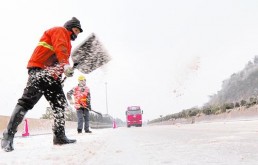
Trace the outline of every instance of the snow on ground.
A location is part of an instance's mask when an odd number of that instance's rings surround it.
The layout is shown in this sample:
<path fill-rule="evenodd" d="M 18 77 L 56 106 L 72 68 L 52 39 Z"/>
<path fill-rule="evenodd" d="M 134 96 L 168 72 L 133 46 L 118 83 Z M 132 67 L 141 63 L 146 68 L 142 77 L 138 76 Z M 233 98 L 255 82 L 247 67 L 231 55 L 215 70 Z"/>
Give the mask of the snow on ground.
<path fill-rule="evenodd" d="M 110 130 L 106 129 L 101 129 L 97 130 L 93 130 L 93 134 L 78 134 L 74 130 L 70 130 L 66 133 L 68 138 L 73 139 L 71 138 L 77 139 L 77 143 L 73 144 L 58 146 L 60 145 L 53 145 L 52 140 L 54 135 L 48 134 L 34 136 L 24 137 L 18 137 L 14 139 L 14 151 L 8 153 L 1 150 L 0 153 L 0 165 L 5 164 L 16 164 L 14 165 L 21 164 L 53 164 L 80 164 L 84 162 L 90 158 L 95 155 L 95 151 L 99 150 L 105 139 L 104 138 L 103 134 Z"/>
<path fill-rule="evenodd" d="M 184 124 L 151 126 L 111 129 L 93 129 L 93 134 L 85 134 L 79 135 L 73 130 L 66 131 L 69 138 L 77 138 L 77 144 L 72 144 L 60 146 L 52 146 L 52 134 L 32 136 L 25 138 L 20 137 L 15 138 L 14 145 L 15 149 L 13 152 L 7 153 L 1 150 L 0 153 L 0 165 L 5 164 L 24 164 L 35 164 L 39 165 L 44 164 L 81 165 L 79 164 L 96 165 L 129 165 L 133 164 L 150 165 L 203 165 L 251 165 L 258 164 L 258 120 L 250 121 L 236 121 Z"/>

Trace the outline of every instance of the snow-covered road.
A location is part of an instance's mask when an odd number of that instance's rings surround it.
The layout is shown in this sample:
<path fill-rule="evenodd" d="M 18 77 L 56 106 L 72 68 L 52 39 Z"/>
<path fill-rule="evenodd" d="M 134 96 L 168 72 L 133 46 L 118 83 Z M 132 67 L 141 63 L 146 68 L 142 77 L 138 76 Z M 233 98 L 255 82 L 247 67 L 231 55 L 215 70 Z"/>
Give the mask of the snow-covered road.
<path fill-rule="evenodd" d="M 183 125 L 150 126 L 112 129 L 99 129 L 93 130 L 93 134 L 85 134 L 79 135 L 73 130 L 66 131 L 69 138 L 77 138 L 77 144 L 58 146 L 52 146 L 52 134 L 48 134 L 35 136 L 31 136 L 26 138 L 19 137 L 15 139 L 14 145 L 15 149 L 13 152 L 7 153 L 1 150 L 0 153 L 0 164 L 38 164 L 68 164 L 107 165 L 125 165 L 129 164 L 154 165 L 162 164 L 183 165 L 198 165 L 202 164 L 209 165 L 251 165 L 258 164 L 258 121 L 238 121 L 234 122 L 224 122 L 202 123 Z"/>

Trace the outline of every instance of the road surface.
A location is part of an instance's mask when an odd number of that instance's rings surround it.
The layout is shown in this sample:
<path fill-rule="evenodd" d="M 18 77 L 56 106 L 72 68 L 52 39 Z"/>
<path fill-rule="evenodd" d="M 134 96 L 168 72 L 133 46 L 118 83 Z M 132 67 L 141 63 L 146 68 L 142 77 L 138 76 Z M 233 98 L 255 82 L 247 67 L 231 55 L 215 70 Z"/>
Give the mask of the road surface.
<path fill-rule="evenodd" d="M 166 165 L 253 165 L 258 164 L 258 120 L 253 121 L 245 121 L 202 123 L 179 125 L 151 126 L 135 127 L 128 128 L 124 127 L 113 129 L 99 129 L 93 130 L 93 134 L 85 134 L 79 135 L 73 130 L 66 131 L 68 138 L 77 138 L 77 143 L 63 146 L 52 146 L 52 134 L 32 136 L 25 138 L 19 137 L 15 138 L 14 145 L 15 149 L 13 152 L 7 153 L 1 150 L 0 153 L 0 164 L 38 164 L 76 164 L 99 165 Z"/>

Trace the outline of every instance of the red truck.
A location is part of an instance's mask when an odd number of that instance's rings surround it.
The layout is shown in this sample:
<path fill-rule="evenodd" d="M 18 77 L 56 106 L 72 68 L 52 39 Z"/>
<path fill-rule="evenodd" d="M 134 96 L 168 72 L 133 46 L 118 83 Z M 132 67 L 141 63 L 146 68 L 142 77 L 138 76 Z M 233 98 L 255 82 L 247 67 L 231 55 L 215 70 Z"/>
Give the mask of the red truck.
<path fill-rule="evenodd" d="M 126 113 L 126 117 L 127 127 L 133 126 L 140 127 L 142 126 L 142 116 L 143 112 L 140 107 L 141 106 L 131 106 L 127 107 Z"/>

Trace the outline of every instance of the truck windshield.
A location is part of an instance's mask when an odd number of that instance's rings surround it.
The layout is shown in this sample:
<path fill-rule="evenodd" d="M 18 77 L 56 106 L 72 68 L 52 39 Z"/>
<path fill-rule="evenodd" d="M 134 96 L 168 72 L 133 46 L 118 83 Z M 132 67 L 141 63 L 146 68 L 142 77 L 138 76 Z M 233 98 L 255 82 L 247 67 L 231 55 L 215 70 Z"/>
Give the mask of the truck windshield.
<path fill-rule="evenodd" d="M 141 114 L 141 110 L 131 110 L 127 111 L 127 114 L 130 115 Z"/>

